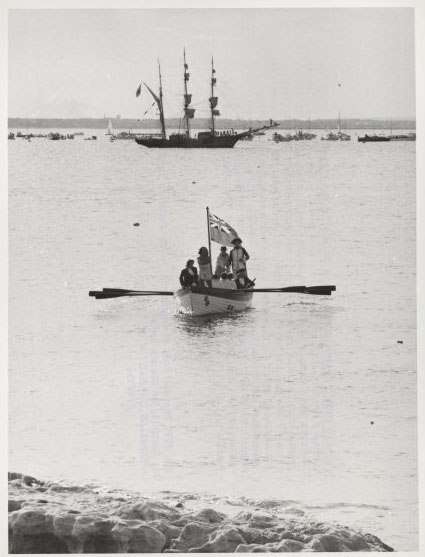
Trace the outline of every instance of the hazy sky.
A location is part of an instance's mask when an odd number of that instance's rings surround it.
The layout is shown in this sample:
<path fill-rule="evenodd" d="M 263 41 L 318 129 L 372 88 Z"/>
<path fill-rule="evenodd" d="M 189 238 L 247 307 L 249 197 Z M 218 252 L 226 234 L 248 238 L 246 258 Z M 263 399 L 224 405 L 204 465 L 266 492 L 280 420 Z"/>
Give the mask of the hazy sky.
<path fill-rule="evenodd" d="M 124 117 L 140 117 L 153 101 L 146 91 L 137 99 L 134 93 L 141 78 L 157 89 L 157 57 L 161 61 L 165 99 L 165 117 L 180 117 L 182 110 L 182 58 L 185 45 L 191 75 L 190 88 L 198 117 L 207 116 L 211 55 L 215 60 L 220 111 L 224 118 L 296 118 L 335 117 L 340 109 L 343 117 L 415 117 L 414 12 L 409 8 L 307 8 L 303 9 L 261 9 L 61 10 L 13 10 L 9 12 L 9 115 L 17 117 L 98 117 L 120 114 Z"/>

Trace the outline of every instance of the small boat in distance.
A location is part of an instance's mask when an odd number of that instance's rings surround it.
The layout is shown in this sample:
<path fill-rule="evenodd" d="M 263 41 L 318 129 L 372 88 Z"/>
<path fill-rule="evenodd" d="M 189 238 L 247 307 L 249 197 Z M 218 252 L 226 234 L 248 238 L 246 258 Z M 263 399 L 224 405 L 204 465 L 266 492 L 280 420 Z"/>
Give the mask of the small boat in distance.
<path fill-rule="evenodd" d="M 377 134 L 371 135 L 366 134 L 362 137 L 358 136 L 358 142 L 366 143 L 367 142 L 387 142 L 391 141 L 391 137 L 390 136 L 376 135 Z"/>
<path fill-rule="evenodd" d="M 111 134 L 110 140 L 112 141 L 121 140 L 133 140 L 140 136 L 140 134 L 134 133 L 130 131 L 123 131 L 116 134 Z"/>
<path fill-rule="evenodd" d="M 285 136 L 276 132 L 275 131 L 272 138 L 275 143 L 286 142 L 292 141 L 292 137 L 290 134 L 286 134 Z"/>
<path fill-rule="evenodd" d="M 342 131 L 342 129 L 340 113 L 338 113 L 338 131 L 336 132 L 330 131 L 326 136 L 322 136 L 320 140 L 331 141 L 350 141 L 352 137 L 348 134 Z"/>
<path fill-rule="evenodd" d="M 416 134 L 415 132 L 411 132 L 407 134 L 403 134 L 391 135 L 390 138 L 391 141 L 416 141 Z"/>
<path fill-rule="evenodd" d="M 159 110 L 159 116 L 161 128 L 161 134 L 138 135 L 135 140 L 138 144 L 150 148 L 233 148 L 237 141 L 243 139 L 259 131 L 271 128 L 277 125 L 271 118 L 268 125 L 238 133 L 232 130 L 216 130 L 215 118 L 221 114 L 217 108 L 218 98 L 215 94 L 215 88 L 217 81 L 213 58 L 211 62 L 211 73 L 210 88 L 211 94 L 209 98 L 210 118 L 211 125 L 209 131 L 202 131 L 195 136 L 191 136 L 190 122 L 194 117 L 196 109 L 191 106 L 192 100 L 192 94 L 188 92 L 188 84 L 190 77 L 186 55 L 184 50 L 184 70 L 183 74 L 184 80 L 184 104 L 183 104 L 185 131 L 171 134 L 167 137 L 164 114 L 162 80 L 160 65 L 158 61 L 159 83 L 159 92 L 158 96 L 145 82 L 140 82 L 135 95 L 140 96 L 142 83 L 152 96 Z"/>

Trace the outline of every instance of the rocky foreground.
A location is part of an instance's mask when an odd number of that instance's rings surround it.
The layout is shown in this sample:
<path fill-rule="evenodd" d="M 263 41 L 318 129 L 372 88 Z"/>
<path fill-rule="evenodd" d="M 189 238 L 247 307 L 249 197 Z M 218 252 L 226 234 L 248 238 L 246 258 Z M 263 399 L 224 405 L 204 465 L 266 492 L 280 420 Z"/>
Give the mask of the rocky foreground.
<path fill-rule="evenodd" d="M 166 492 L 161 500 L 115 491 L 108 491 L 92 486 L 76 486 L 40 481 L 32 477 L 16 473 L 9 473 L 9 553 L 172 553 L 275 552 L 394 551 L 374 535 L 357 532 L 347 527 L 310 521 L 305 518 L 290 518 L 281 514 L 275 501 L 250 502 L 242 511 L 231 517 L 213 508 L 194 508 L 194 496 Z"/>

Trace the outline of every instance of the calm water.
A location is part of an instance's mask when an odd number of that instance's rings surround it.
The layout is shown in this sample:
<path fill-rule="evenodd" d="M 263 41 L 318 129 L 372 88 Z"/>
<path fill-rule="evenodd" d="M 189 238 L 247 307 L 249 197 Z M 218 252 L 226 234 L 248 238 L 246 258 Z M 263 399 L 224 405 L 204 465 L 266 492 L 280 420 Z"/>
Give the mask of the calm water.
<path fill-rule="evenodd" d="M 100 141 L 9 141 L 10 322 L 10 468 L 44 478 L 97 483 L 146 491 L 172 490 L 299 500 L 317 514 L 374 532 L 399 550 L 417 550 L 415 219 L 415 143 L 300 142 L 277 145 L 263 138 L 237 145 L 234 150 L 148 150 L 126 141 L 111 143 L 97 131 Z M 176 287 L 179 271 L 206 241 L 205 205 L 235 226 L 250 254 L 249 273 L 262 286 L 337 284 L 337 292 L 330 298 L 284 294 L 256 294 L 252 310 L 234 317 L 197 320 L 176 317 L 173 298 L 89 299 L 88 290 L 105 287 L 170 290 Z"/>

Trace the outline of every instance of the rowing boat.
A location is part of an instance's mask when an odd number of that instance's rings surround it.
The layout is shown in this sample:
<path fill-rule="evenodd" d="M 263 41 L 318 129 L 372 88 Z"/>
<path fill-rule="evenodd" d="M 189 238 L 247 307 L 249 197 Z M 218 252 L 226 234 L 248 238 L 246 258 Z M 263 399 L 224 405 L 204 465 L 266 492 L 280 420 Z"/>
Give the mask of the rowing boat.
<path fill-rule="evenodd" d="M 226 288 L 209 288 L 194 286 L 189 288 L 183 288 L 176 291 L 174 295 L 177 302 L 177 313 L 182 314 L 196 316 L 224 313 L 231 313 L 246 310 L 251 306 L 253 296 L 253 292 L 242 290 Z"/>
<path fill-rule="evenodd" d="M 246 281 L 247 287 L 241 287 L 241 282 L 232 281 L 229 277 L 222 279 L 213 276 L 211 282 L 200 281 L 181 288 L 176 291 L 151 291 L 129 290 L 118 288 L 104 288 L 99 291 L 90 291 L 88 295 L 98 299 L 106 299 L 126 296 L 130 297 L 139 296 L 173 296 L 177 304 L 177 313 L 192 316 L 199 316 L 223 314 L 228 314 L 245 310 L 251 306 L 254 292 L 269 293 L 296 293 L 329 296 L 337 288 L 333 285 L 319 286 L 297 286 L 270 288 L 256 288 L 253 281 Z M 210 213 L 207 206 L 208 240 L 208 255 L 211 263 L 211 240 L 223 246 L 232 246 L 234 240 L 240 237 L 230 225 L 220 218 Z"/>

